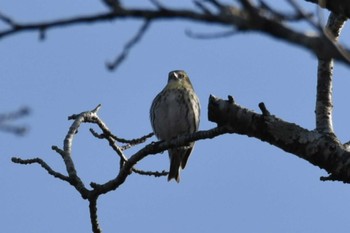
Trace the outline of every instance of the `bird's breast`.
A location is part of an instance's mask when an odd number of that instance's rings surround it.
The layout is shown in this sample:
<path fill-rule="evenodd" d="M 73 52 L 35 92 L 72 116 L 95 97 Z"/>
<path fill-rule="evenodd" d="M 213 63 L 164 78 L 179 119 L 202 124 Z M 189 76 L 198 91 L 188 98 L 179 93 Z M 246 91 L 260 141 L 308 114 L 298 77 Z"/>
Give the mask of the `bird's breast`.
<path fill-rule="evenodd" d="M 196 109 L 189 100 L 189 96 L 186 92 L 177 90 L 173 90 L 168 93 L 164 95 L 160 101 L 156 111 L 155 117 L 156 133 L 159 138 L 163 140 L 168 140 L 177 136 L 184 134 L 195 132 L 198 126 L 193 125 L 194 119 L 196 116 L 194 112 Z"/>

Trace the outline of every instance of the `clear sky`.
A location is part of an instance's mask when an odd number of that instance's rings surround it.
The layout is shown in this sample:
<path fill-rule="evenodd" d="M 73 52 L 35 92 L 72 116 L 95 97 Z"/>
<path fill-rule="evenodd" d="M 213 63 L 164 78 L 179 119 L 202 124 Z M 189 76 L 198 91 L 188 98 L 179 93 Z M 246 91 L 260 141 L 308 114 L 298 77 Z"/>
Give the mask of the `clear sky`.
<path fill-rule="evenodd" d="M 0 184 L 1 228 L 3 232 L 23 233 L 58 232 L 91 232 L 87 201 L 83 200 L 73 187 L 49 175 L 38 165 L 25 166 L 13 164 L 10 160 L 13 155 L 25 158 L 39 157 L 45 160 L 52 168 L 65 174 L 65 169 L 60 156 L 50 149 L 53 144 L 60 147 L 71 123 L 66 116 L 95 108 L 98 104 L 102 104 L 99 115 L 116 135 L 126 138 L 136 138 L 152 132 L 149 120 L 149 108 L 154 97 L 166 84 L 168 71 L 179 69 L 186 70 L 201 101 L 202 110 L 200 130 L 209 129 L 216 125 L 206 119 L 209 94 L 224 98 L 231 94 L 239 104 L 259 113 L 258 103 L 263 101 L 271 113 L 287 121 L 294 122 L 310 130 L 315 126 L 314 113 L 317 61 L 313 55 L 305 50 L 258 33 L 243 33 L 229 38 L 210 40 L 192 39 L 185 35 L 185 29 L 197 32 L 219 32 L 228 28 L 175 20 L 154 22 L 140 44 L 134 48 L 125 62 L 116 72 L 109 72 L 105 67 L 105 62 L 111 61 L 119 54 L 127 40 L 137 31 L 142 22 L 135 20 L 116 21 L 61 28 L 47 31 L 46 40 L 39 41 L 38 33 L 26 32 L 0 40 L 0 96 L 1 112 L 8 112 L 24 106 L 30 107 L 32 111 L 30 116 L 17 122 L 29 126 L 30 130 L 24 137 L 0 133 Z M 119 189 L 100 197 L 98 205 L 100 224 L 104 232 L 177 232 L 188 233 L 237 232 L 302 233 L 344 232 L 349 230 L 350 186 L 337 182 L 320 182 L 319 177 L 328 174 L 307 162 L 259 140 L 238 135 L 226 135 L 217 138 L 198 142 L 181 177 L 181 183 L 167 182 L 166 177 L 159 178 L 131 175 Z M 79 175 L 87 185 L 92 181 L 103 183 L 115 177 L 119 160 L 105 141 L 95 140 L 88 131 L 94 125 L 83 125 L 75 139 L 73 146 L 73 157 Z M 34 22 L 96 12 L 102 12 L 106 10 L 99 1 L 80 1 L 1 0 L 0 11 L 22 22 Z M 348 100 L 350 81 L 350 68 L 336 63 L 334 89 L 334 128 L 343 143 L 350 139 Z M 138 164 L 139 169 L 167 170 L 169 165 L 167 152 L 148 157 Z M 345 29 L 341 40 L 349 42 L 349 30 Z M 316 7 L 303 1 L 298 1 L 313 11 Z M 129 156 L 142 146 L 125 152 Z M 179 1 L 178 5 L 191 6 L 185 1 Z M 304 25 L 303 30 L 313 30 Z M 6 28 L 4 24 L 0 24 L 0 29 Z"/>

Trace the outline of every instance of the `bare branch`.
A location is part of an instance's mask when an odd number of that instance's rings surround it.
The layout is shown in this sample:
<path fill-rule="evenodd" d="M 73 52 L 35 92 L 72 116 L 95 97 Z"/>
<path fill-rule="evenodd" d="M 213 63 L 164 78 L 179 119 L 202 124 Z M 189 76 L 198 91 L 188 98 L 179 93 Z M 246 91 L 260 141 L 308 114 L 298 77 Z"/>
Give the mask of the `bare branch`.
<path fill-rule="evenodd" d="M 68 173 L 68 177 L 61 175 L 50 168 L 40 159 L 22 160 L 14 157 L 13 162 L 23 164 L 39 163 L 51 174 L 64 180 L 65 180 L 75 187 L 81 194 L 84 199 L 90 199 L 92 195 L 99 195 L 115 189 L 121 184 L 132 171 L 138 174 L 158 177 L 168 175 L 165 171 L 160 172 L 154 171 L 144 171 L 133 167 L 139 161 L 148 155 L 155 154 L 174 147 L 181 146 L 185 146 L 186 144 L 195 140 L 211 138 L 228 132 L 226 128 L 216 128 L 211 130 L 198 132 L 196 134 L 183 136 L 168 142 L 162 142 L 152 143 L 146 146 L 128 159 L 126 157 L 122 152 L 121 148 L 117 145 L 115 140 L 108 128 L 98 116 L 97 112 L 101 106 L 99 106 L 91 111 L 84 112 L 70 116 L 68 120 L 74 120 L 65 138 L 63 149 L 53 146 L 52 149 L 56 151 L 63 159 Z M 95 189 L 91 191 L 86 189 L 83 183 L 77 174 L 71 154 L 73 139 L 82 123 L 93 123 L 98 125 L 104 134 L 98 135 L 95 131 L 91 130 L 95 136 L 107 139 L 110 145 L 113 149 L 121 158 L 121 169 L 117 177 L 113 180 L 102 185 L 92 183 L 91 186 Z M 126 141 L 130 144 L 129 145 L 141 143 L 154 134 L 152 133 L 140 138 Z M 109 185 L 111 181 L 113 185 Z"/>
<path fill-rule="evenodd" d="M 270 114 L 266 114 L 266 110 L 261 105 L 263 113 L 262 115 L 244 108 L 229 100 L 224 100 L 211 96 L 209 100 L 209 120 L 215 122 L 220 126 L 225 126 L 229 128 L 231 133 L 235 133 L 252 137 L 265 141 L 285 151 L 295 155 L 309 162 L 314 165 L 326 170 L 334 178 L 345 183 L 350 183 L 350 152 L 333 134 L 320 133 L 317 131 L 310 131 L 295 124 L 284 121 Z"/>
<path fill-rule="evenodd" d="M 236 133 L 254 137 L 267 142 L 286 151 L 294 154 L 327 171 L 334 179 L 350 183 L 350 153 L 334 136 L 326 134 L 322 134 L 316 131 L 310 131 L 294 124 L 286 122 L 270 114 L 265 105 L 261 102 L 259 106 L 263 114 L 257 114 L 236 104 L 233 97 L 229 96 L 228 100 L 222 100 L 211 96 L 209 100 L 208 113 L 209 120 L 217 123 L 218 127 L 212 129 L 178 137 L 169 141 L 161 141 L 148 144 L 129 158 L 122 161 L 119 173 L 115 178 L 103 184 L 90 183 L 93 190 L 87 190 L 75 171 L 73 161 L 71 161 L 71 150 L 74 136 L 82 123 L 90 123 L 97 124 L 101 129 L 105 138 L 109 134 L 107 139 L 112 141 L 111 146 L 116 146 L 115 150 L 120 152 L 120 148 L 115 145 L 115 139 L 111 137 L 108 128 L 97 115 L 98 107 L 91 111 L 83 112 L 79 114 L 73 115 L 68 119 L 74 120 L 65 138 L 63 150 L 56 147 L 52 147 L 63 157 L 69 176 L 67 177 L 63 176 L 47 168 L 44 163 L 37 159 L 29 160 L 23 160 L 23 164 L 29 164 L 35 162 L 41 164 L 50 174 L 65 180 L 75 187 L 81 194 L 84 199 L 88 199 L 90 203 L 90 216 L 94 233 L 101 231 L 98 223 L 96 202 L 99 195 L 115 190 L 122 184 L 132 172 L 143 175 L 162 176 L 167 175 L 166 171 L 159 172 L 143 171 L 135 168 L 136 164 L 146 157 L 176 147 L 189 145 L 188 143 L 200 140 L 213 138 L 223 134 Z M 13 158 L 13 162 L 20 163 L 21 159 Z"/>
<path fill-rule="evenodd" d="M 315 0 L 305 0 L 305 1 L 314 3 L 318 5 L 323 8 L 326 8 L 332 12 L 333 12 L 338 15 L 344 15 L 348 18 L 350 18 L 350 1 L 338 0 L 329 0 L 325 1 Z M 325 5 L 323 4 L 320 3 L 325 3 Z"/>
<path fill-rule="evenodd" d="M 306 19 L 306 23 L 307 22 L 318 31 L 322 31 L 322 25 L 320 25 L 320 22 L 314 22 L 312 18 L 308 17 L 309 14 L 305 12 L 304 11 L 295 0 L 287 0 L 288 3 L 294 8 L 298 15 L 299 15 L 303 18 Z"/>
<path fill-rule="evenodd" d="M 90 130 L 94 136 L 100 139 L 106 139 L 109 143 L 110 147 L 119 155 L 121 160 L 120 163 L 120 167 L 121 169 L 124 164 L 127 160 L 128 160 L 124 154 L 123 151 L 132 147 L 133 145 L 140 144 L 146 141 L 146 139 L 154 135 L 154 133 L 151 133 L 142 137 L 137 139 L 127 140 L 123 139 L 124 142 L 128 142 L 128 144 L 121 147 L 116 144 L 116 138 L 118 138 L 109 131 L 105 130 L 103 134 L 98 134 L 92 129 L 90 129 Z M 132 168 L 132 171 L 138 174 L 143 175 L 154 176 L 156 177 L 165 176 L 169 173 L 165 171 L 160 172 L 156 171 L 155 172 L 151 171 L 146 171 L 140 170 L 136 168 Z M 97 121 L 102 121 L 99 117 Z"/>
<path fill-rule="evenodd" d="M 312 18 L 313 16 L 313 14 L 309 12 L 308 12 L 304 14 L 300 14 L 299 12 L 293 13 L 281 12 L 274 9 L 265 1 L 261 0 L 259 0 L 260 6 L 259 6 L 262 10 L 267 12 L 267 13 L 272 15 L 272 18 L 274 18 L 277 20 L 293 22 L 293 21 L 308 20 Z"/>
<path fill-rule="evenodd" d="M 166 142 L 162 141 L 146 145 L 143 149 L 140 150 L 130 157 L 128 161 L 124 165 L 121 169 L 118 176 L 102 185 L 94 183 L 89 184 L 94 188 L 95 192 L 100 194 L 104 194 L 113 190 L 117 189 L 120 185 L 124 183 L 126 179 L 130 174 L 130 172 L 135 165 L 144 158 L 149 155 L 156 154 L 174 147 L 185 146 L 189 143 L 195 141 L 213 138 L 223 134 L 230 133 L 230 129 L 227 127 L 219 127 L 204 131 L 199 131 L 195 133 L 179 137 Z"/>
<path fill-rule="evenodd" d="M 201 2 L 203 1 L 194 0 L 193 3 L 205 14 L 213 14 L 209 8 L 205 6 L 206 5 Z"/>
<path fill-rule="evenodd" d="M 79 114 L 70 127 L 66 136 L 64 140 L 63 151 L 64 152 L 59 153 L 62 157 L 64 161 L 66 168 L 67 171 L 71 180 L 74 185 L 75 188 L 80 192 L 83 197 L 83 198 L 87 198 L 88 190 L 86 189 L 84 184 L 80 178 L 77 174 L 74 163 L 72 159 L 72 153 L 71 155 L 73 139 L 77 132 L 82 122 L 85 122 L 86 118 L 90 118 L 94 115 L 96 115 L 96 112 L 91 111 L 87 111 L 80 114 Z"/>
<path fill-rule="evenodd" d="M 28 127 L 24 126 L 15 126 L 11 124 L 8 123 L 24 117 L 30 114 L 30 112 L 29 108 L 25 107 L 22 108 L 16 111 L 7 113 L 0 114 L 0 130 L 6 132 L 14 133 L 16 135 L 21 136 L 25 134 L 28 130 Z"/>
<path fill-rule="evenodd" d="M 132 171 L 138 174 L 142 175 L 153 176 L 157 177 L 166 176 L 168 175 L 168 172 L 163 170 L 163 171 L 160 172 L 156 171 L 145 171 L 134 168 L 133 167 Z"/>
<path fill-rule="evenodd" d="M 108 131 L 104 131 L 104 133 L 99 135 L 92 129 L 89 130 L 93 133 L 93 135 L 100 139 L 107 139 L 107 140 L 112 148 L 119 156 L 121 160 L 121 166 L 127 159 L 125 155 L 123 153 L 123 149 L 119 147 L 116 143 L 116 141 L 112 136 L 112 134 L 109 134 L 109 129 Z M 97 121 L 101 121 L 98 117 Z"/>
<path fill-rule="evenodd" d="M 238 34 L 238 31 L 236 30 L 231 30 L 223 32 L 213 33 L 210 34 L 206 33 L 195 33 L 189 30 L 186 30 L 185 33 L 188 36 L 195 39 L 214 39 L 223 38 L 231 36 Z"/>
<path fill-rule="evenodd" d="M 116 67 L 125 57 L 133 45 L 139 41 L 146 30 L 150 21 L 165 19 L 180 19 L 194 21 L 204 23 L 209 23 L 222 25 L 235 28 L 240 31 L 252 31 L 261 32 L 271 36 L 302 47 L 310 51 L 319 57 L 332 58 L 345 63 L 349 65 L 350 63 L 334 44 L 321 35 L 299 32 L 291 27 L 275 19 L 268 16 L 262 11 L 260 12 L 258 8 L 253 9 L 254 7 L 250 1 L 241 1 L 240 1 L 245 8 L 241 9 L 229 6 L 221 6 L 221 11 L 217 14 L 213 15 L 191 10 L 165 10 L 159 9 L 155 10 L 125 9 L 121 9 L 111 12 L 85 16 L 76 17 L 45 22 L 37 23 L 19 24 L 15 27 L 11 27 L 7 29 L 0 31 L 0 39 L 20 32 L 31 31 L 47 31 L 48 29 L 60 27 L 69 26 L 85 23 L 91 23 L 102 22 L 125 18 L 133 18 L 145 21 L 143 25 L 135 37 L 124 47 L 124 51 L 115 61 L 110 64 L 111 68 Z M 217 1 L 208 1 L 212 3 Z"/>
<path fill-rule="evenodd" d="M 0 12 L 0 21 L 2 21 L 8 25 L 12 27 L 16 27 L 17 25 L 11 18 L 7 16 Z"/>
<path fill-rule="evenodd" d="M 115 70 L 127 57 L 130 51 L 142 38 L 149 27 L 151 22 L 150 20 L 146 20 L 134 37 L 130 39 L 130 40 L 125 46 L 121 54 L 117 57 L 115 61 L 110 63 L 107 63 L 107 68 L 110 70 Z"/>
<path fill-rule="evenodd" d="M 97 207 L 97 200 L 98 196 L 94 196 L 90 198 L 89 199 L 89 205 L 90 219 L 92 227 L 92 229 L 93 233 L 101 233 L 102 231 L 100 227 L 98 222 Z"/>
<path fill-rule="evenodd" d="M 150 2 L 160 10 L 166 11 L 168 9 L 166 7 L 157 0 L 150 0 Z"/>
<path fill-rule="evenodd" d="M 149 138 L 153 136 L 154 134 L 153 132 L 143 136 L 139 138 L 133 139 L 127 139 L 119 137 L 115 135 L 108 129 L 100 118 L 96 118 L 97 122 L 91 122 L 93 123 L 97 123 L 102 130 L 104 132 L 101 134 L 99 134 L 92 129 L 90 127 L 90 132 L 96 137 L 100 139 L 103 139 L 107 137 L 110 137 L 115 140 L 121 143 L 126 143 L 128 144 L 122 147 L 122 148 L 126 147 L 123 150 L 127 149 L 135 145 L 143 143 Z"/>
<path fill-rule="evenodd" d="M 112 11 L 116 11 L 121 9 L 121 7 L 122 9 L 121 4 L 119 0 L 100 0 Z"/>
<path fill-rule="evenodd" d="M 317 84 L 316 109 L 315 108 L 316 118 L 316 127 L 317 131 L 324 133 L 333 133 L 333 122 L 332 118 L 333 114 L 333 89 L 332 91 L 333 83 L 333 59 L 329 58 L 325 58 L 319 57 L 318 61 Z M 325 31 L 325 33 L 331 41 L 337 42 L 341 30 L 344 24 L 345 24 L 346 18 L 342 16 L 338 16 L 333 13 L 331 13 L 329 17 Z"/>
<path fill-rule="evenodd" d="M 133 139 L 126 139 L 118 137 L 112 134 L 110 134 L 111 136 L 112 137 L 119 142 L 123 143 L 127 143 L 128 145 L 126 146 L 132 146 L 143 143 L 149 138 L 153 136 L 154 135 L 153 131 L 152 133 L 150 133 L 139 138 Z"/>
<path fill-rule="evenodd" d="M 39 158 L 27 159 L 23 159 L 16 157 L 12 157 L 11 161 L 18 164 L 27 165 L 36 163 L 38 164 L 48 172 L 48 173 L 56 178 L 60 179 L 69 183 L 70 183 L 70 178 L 60 173 L 55 171 L 46 163 L 41 159 Z"/>
<path fill-rule="evenodd" d="M 6 132 L 8 133 L 12 133 L 18 136 L 22 136 L 27 133 L 28 129 L 29 128 L 25 126 L 21 126 L 5 125 L 1 125 L 0 123 L 0 131 Z"/>
<path fill-rule="evenodd" d="M 258 104 L 260 105 L 258 105 L 260 109 L 262 112 L 263 116 L 266 116 L 267 117 L 271 115 L 269 111 L 267 109 L 264 103 L 262 102 L 260 103 Z"/>
<path fill-rule="evenodd" d="M 30 109 L 26 107 L 24 107 L 16 111 L 8 113 L 2 114 L 0 114 L 0 123 L 4 122 L 5 121 L 18 119 L 23 117 L 29 115 L 30 111 Z"/>

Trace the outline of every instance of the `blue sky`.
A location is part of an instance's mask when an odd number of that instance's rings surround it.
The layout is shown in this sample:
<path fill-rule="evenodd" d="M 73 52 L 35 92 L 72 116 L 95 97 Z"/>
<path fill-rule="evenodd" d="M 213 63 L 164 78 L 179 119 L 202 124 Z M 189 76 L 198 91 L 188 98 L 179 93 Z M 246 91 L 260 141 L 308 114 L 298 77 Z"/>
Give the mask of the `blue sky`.
<path fill-rule="evenodd" d="M 126 42 L 140 28 L 141 22 L 136 19 L 61 28 L 47 31 L 46 40 L 39 41 L 37 32 L 26 32 L 0 40 L 0 96 L 1 112 L 7 112 L 28 105 L 32 111 L 30 116 L 16 123 L 29 125 L 30 131 L 23 137 L 0 133 L 0 183 L 2 187 L 0 202 L 3 232 L 91 232 L 88 211 L 88 202 L 82 199 L 73 187 L 50 176 L 37 165 L 24 166 L 11 163 L 10 158 L 15 155 L 24 158 L 41 157 L 54 169 L 63 173 L 65 169 L 60 156 L 50 149 L 53 144 L 60 147 L 71 123 L 66 116 L 95 108 L 97 104 L 102 104 L 99 115 L 116 135 L 127 138 L 136 138 L 151 132 L 149 120 L 149 107 L 154 97 L 166 84 L 168 71 L 178 69 L 186 70 L 201 101 L 202 111 L 200 129 L 209 129 L 216 126 L 207 119 L 208 98 L 210 94 L 224 98 L 231 94 L 241 106 L 259 112 L 258 103 L 263 101 L 271 113 L 287 121 L 294 122 L 308 129 L 314 129 L 314 112 L 317 59 L 307 51 L 258 33 L 244 33 L 228 38 L 213 40 L 198 40 L 187 37 L 183 31 L 190 30 L 197 32 L 220 32 L 226 28 L 177 20 L 154 22 L 140 44 L 134 48 L 128 58 L 116 72 L 108 72 L 104 64 L 117 56 Z M 131 232 L 254 232 L 340 232 L 348 230 L 350 226 L 348 219 L 350 190 L 348 186 L 338 182 L 320 182 L 319 178 L 327 173 L 292 155 L 253 138 L 237 135 L 226 135 L 214 139 L 197 142 L 186 168 L 182 173 L 181 183 L 167 182 L 165 177 L 159 178 L 131 175 L 119 189 L 100 197 L 98 204 L 100 224 L 104 232 L 126 231 Z M 87 130 L 94 125 L 83 125 L 75 139 L 73 147 L 73 157 L 78 173 L 87 185 L 90 181 L 103 183 L 115 177 L 119 160 L 105 141 L 97 141 Z M 0 11 L 22 22 L 29 22 L 104 11 L 104 7 L 97 1 L 44 1 L 2 0 L 0 4 Z M 349 141 L 348 104 L 349 68 L 336 63 L 334 89 L 334 127 L 339 138 L 344 142 Z M 147 157 L 137 165 L 141 169 L 165 170 L 169 165 L 167 153 Z M 349 41 L 349 31 L 345 27 L 342 40 Z M 143 146 L 125 152 L 129 156 Z M 300 1 L 305 6 L 314 11 L 314 6 Z M 184 1 L 179 1 L 179 5 L 190 6 Z"/>

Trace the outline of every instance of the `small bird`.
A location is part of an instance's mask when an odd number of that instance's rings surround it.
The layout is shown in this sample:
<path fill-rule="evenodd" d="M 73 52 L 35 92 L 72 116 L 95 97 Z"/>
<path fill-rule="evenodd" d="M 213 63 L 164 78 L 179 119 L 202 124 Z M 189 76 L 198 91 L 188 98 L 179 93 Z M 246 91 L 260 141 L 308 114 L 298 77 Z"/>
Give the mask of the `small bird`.
<path fill-rule="evenodd" d="M 158 139 L 167 141 L 179 136 L 196 132 L 198 130 L 200 118 L 200 105 L 199 100 L 193 88 L 189 78 L 185 71 L 181 70 L 170 71 L 168 78 L 168 82 L 164 89 L 156 96 L 152 103 L 150 111 L 150 118 L 152 127 L 155 134 Z M 180 170 L 185 168 L 188 159 L 194 146 L 194 141 L 187 146 L 175 148 L 168 150 L 170 161 L 170 167 L 168 177 L 168 181 L 175 179 L 178 183 L 180 180 Z"/>

